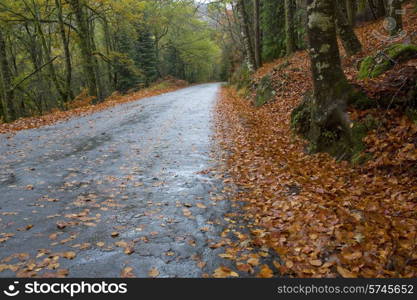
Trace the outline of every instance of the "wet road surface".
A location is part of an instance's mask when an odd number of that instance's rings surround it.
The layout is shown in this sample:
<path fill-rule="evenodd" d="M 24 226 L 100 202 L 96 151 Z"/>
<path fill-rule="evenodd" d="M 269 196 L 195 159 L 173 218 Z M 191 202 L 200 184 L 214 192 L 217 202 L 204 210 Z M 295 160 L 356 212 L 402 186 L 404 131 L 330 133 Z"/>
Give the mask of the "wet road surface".
<path fill-rule="evenodd" d="M 220 84 L 206 84 L 191 87 L 174 92 L 117 106 L 108 110 L 42 128 L 18 132 L 15 136 L 0 134 L 0 276 L 43 276 L 63 274 L 72 277 L 119 277 L 124 270 L 131 275 L 142 277 L 199 277 L 211 273 L 220 263 L 218 255 L 220 249 L 209 249 L 208 244 L 217 240 L 224 227 L 224 215 L 230 208 L 219 190 L 219 183 L 205 172 L 216 163 L 210 158 L 211 144 L 212 111 Z"/>

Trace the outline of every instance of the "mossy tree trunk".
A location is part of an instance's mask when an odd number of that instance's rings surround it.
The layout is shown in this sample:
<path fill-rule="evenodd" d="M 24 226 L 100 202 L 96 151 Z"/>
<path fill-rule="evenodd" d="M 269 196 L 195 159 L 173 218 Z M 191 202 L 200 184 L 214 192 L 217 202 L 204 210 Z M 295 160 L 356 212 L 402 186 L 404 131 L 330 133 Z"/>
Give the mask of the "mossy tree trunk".
<path fill-rule="evenodd" d="M 237 9 L 239 21 L 241 28 L 241 33 L 245 50 L 248 70 L 249 69 L 252 73 L 255 69 L 256 65 L 256 61 L 251 40 L 250 35 L 250 29 L 249 22 L 246 11 L 245 6 L 245 1 L 243 0 L 238 0 L 237 5 Z"/>
<path fill-rule="evenodd" d="M 394 36 L 400 32 L 401 32 L 403 28 L 402 15 L 403 14 L 402 7 L 402 1 L 400 0 L 388 0 L 388 14 L 390 22 L 389 31 L 390 36 Z"/>
<path fill-rule="evenodd" d="M 341 39 L 342 43 L 347 55 L 350 56 L 354 55 L 362 51 L 362 46 L 355 33 L 352 26 L 350 25 L 346 14 L 344 9 L 347 5 L 346 0 L 336 0 L 335 14 L 336 18 L 337 32 Z"/>
<path fill-rule="evenodd" d="M 327 150 L 337 144 L 337 156 L 349 155 L 351 140 L 350 124 L 345 109 L 348 101 L 353 92 L 353 88 L 348 83 L 342 69 L 336 35 L 335 17 L 336 11 L 336 3 L 332 0 L 308 0 L 308 24 L 307 29 L 309 42 L 311 66 L 313 78 L 313 85 L 314 89 L 311 104 L 311 122 L 308 137 L 311 143 L 311 150 L 319 152 Z"/>
<path fill-rule="evenodd" d="M 296 46 L 295 45 L 295 38 L 294 17 L 294 11 L 295 5 L 294 0 L 285 0 L 285 27 L 286 49 L 286 54 L 288 55 L 292 54 L 295 50 Z"/>
<path fill-rule="evenodd" d="M 17 118 L 17 113 L 15 107 L 15 103 L 14 91 L 12 90 L 12 86 L 13 76 L 10 67 L 7 55 L 6 45 L 5 38 L 0 27 L 0 65 L 1 77 L 3 81 L 3 91 L 4 89 L 2 105 L 4 117 L 6 122 L 12 121 Z"/>

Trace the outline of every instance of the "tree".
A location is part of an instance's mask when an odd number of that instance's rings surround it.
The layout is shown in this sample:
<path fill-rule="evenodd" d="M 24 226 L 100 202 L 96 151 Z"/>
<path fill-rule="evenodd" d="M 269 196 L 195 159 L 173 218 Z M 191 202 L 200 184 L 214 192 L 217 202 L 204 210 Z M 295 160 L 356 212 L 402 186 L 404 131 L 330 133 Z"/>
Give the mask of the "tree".
<path fill-rule="evenodd" d="M 256 68 L 260 68 L 262 65 L 261 48 L 261 43 L 260 22 L 260 1 L 258 0 L 254 0 L 254 42 L 255 54 Z"/>
<path fill-rule="evenodd" d="M 57 8 L 57 14 L 60 33 L 61 37 L 62 45 L 64 51 L 66 75 L 65 80 L 65 84 L 63 89 L 64 97 L 64 101 L 67 102 L 74 98 L 74 95 L 72 89 L 72 64 L 71 60 L 69 35 L 66 32 L 66 28 L 64 20 L 63 10 L 61 0 L 54 0 Z"/>
<path fill-rule="evenodd" d="M 150 32 L 145 29 L 140 28 L 138 32 L 139 37 L 136 44 L 136 61 L 141 71 L 144 76 L 144 82 L 145 86 L 149 86 L 152 82 L 156 80 L 158 74 L 156 66 L 156 60 L 155 45 Z"/>
<path fill-rule="evenodd" d="M 3 80 L 3 91 L 4 89 L 2 105 L 4 116 L 6 122 L 14 120 L 17 118 L 17 115 L 15 107 L 14 91 L 12 85 L 13 78 L 10 67 L 7 55 L 7 52 L 5 38 L 1 28 L 0 29 L 0 61 L 1 77 Z"/>
<path fill-rule="evenodd" d="M 309 43 L 311 66 L 313 78 L 313 95 L 309 102 L 311 118 L 308 131 L 307 136 L 311 143 L 311 147 L 312 151 L 336 151 L 340 159 L 349 154 L 352 142 L 351 137 L 350 124 L 345 111 L 346 105 L 353 93 L 353 89 L 348 83 L 341 66 L 340 57 L 337 43 L 335 23 L 336 5 L 333 0 L 308 0 L 308 17 L 309 21 L 307 27 Z"/>
<path fill-rule="evenodd" d="M 98 67 L 92 53 L 93 48 L 91 35 L 87 17 L 85 11 L 85 4 L 84 0 L 69 0 L 72 9 L 75 16 L 77 27 L 77 31 L 79 38 L 79 43 L 83 62 L 84 74 L 90 96 L 93 96 L 97 98 L 97 102 L 103 100 L 100 88 L 99 87 L 97 75 L 97 69 Z"/>
<path fill-rule="evenodd" d="M 288 55 L 292 54 L 295 50 L 295 38 L 294 33 L 295 35 L 294 22 L 294 0 L 285 0 L 285 26 L 286 48 L 286 54 Z"/>
<path fill-rule="evenodd" d="M 239 20 L 241 28 L 241 33 L 243 41 L 244 46 L 245 48 L 246 62 L 248 69 L 252 72 L 255 70 L 256 66 L 256 61 L 250 37 L 251 36 L 249 26 L 249 22 L 246 11 L 245 6 L 245 1 L 243 0 L 238 0 L 237 5 L 237 10 L 239 18 Z"/>
<path fill-rule="evenodd" d="M 362 46 L 355 33 L 352 26 L 348 23 L 347 17 L 344 10 L 342 9 L 346 7 L 346 0 L 336 0 L 337 5 L 335 7 L 336 22 L 337 28 L 337 32 L 340 37 L 345 50 L 347 55 L 351 56 L 358 53 L 362 50 Z"/>

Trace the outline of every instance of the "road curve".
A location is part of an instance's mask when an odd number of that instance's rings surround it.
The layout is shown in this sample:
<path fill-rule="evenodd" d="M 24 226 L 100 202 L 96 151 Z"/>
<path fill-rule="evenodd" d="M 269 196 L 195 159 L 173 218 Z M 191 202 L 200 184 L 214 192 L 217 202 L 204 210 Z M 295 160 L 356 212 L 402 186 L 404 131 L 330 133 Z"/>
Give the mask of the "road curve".
<path fill-rule="evenodd" d="M 15 136 L 0 134 L 0 263 L 10 266 L 0 272 L 0 277 L 27 276 L 48 276 L 44 273 L 64 274 L 67 269 L 69 277 L 118 277 L 126 267 L 131 267 L 131 273 L 138 277 L 198 277 L 211 273 L 219 264 L 218 254 L 221 249 L 213 250 L 208 247 L 210 241 L 216 241 L 224 227 L 223 214 L 229 210 L 229 204 L 218 195 L 218 182 L 203 171 L 213 166 L 214 162 L 210 159 L 211 143 L 211 113 L 221 84 L 203 84 L 177 91 L 120 105 L 107 110 L 46 127 L 18 132 Z"/>

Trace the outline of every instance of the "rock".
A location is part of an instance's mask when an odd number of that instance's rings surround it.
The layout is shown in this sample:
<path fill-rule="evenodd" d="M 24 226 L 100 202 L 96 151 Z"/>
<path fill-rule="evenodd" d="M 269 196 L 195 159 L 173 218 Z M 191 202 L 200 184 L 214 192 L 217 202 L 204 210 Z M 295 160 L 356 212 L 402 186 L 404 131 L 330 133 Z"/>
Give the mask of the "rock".
<path fill-rule="evenodd" d="M 368 56 L 361 62 L 358 77 L 360 79 L 370 78 L 374 78 L 393 68 L 397 64 L 409 60 L 413 58 L 417 58 L 417 46 L 409 44 L 394 44 L 384 50 L 379 52 L 373 56 Z"/>
<path fill-rule="evenodd" d="M 261 79 L 256 88 L 255 105 L 256 106 L 258 107 L 263 105 L 272 100 L 275 95 L 275 92 L 272 86 L 272 82 L 271 77 L 270 75 L 266 75 Z"/>

